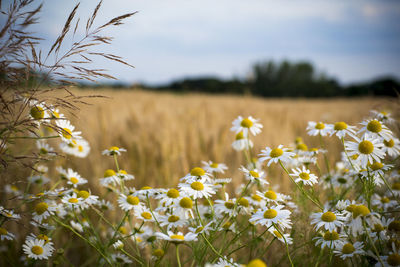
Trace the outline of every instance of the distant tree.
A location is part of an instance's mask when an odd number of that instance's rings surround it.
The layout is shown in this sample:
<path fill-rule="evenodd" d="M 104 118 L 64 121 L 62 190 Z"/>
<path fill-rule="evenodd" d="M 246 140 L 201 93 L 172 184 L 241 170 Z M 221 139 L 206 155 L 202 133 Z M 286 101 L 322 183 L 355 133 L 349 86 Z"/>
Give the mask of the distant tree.
<path fill-rule="evenodd" d="M 252 79 L 249 81 L 252 94 L 268 97 L 316 97 L 337 95 L 339 87 L 335 80 L 327 78 L 325 75 L 316 73 L 313 66 L 307 62 L 292 63 L 285 61 L 278 63 L 271 61 L 254 64 Z"/>

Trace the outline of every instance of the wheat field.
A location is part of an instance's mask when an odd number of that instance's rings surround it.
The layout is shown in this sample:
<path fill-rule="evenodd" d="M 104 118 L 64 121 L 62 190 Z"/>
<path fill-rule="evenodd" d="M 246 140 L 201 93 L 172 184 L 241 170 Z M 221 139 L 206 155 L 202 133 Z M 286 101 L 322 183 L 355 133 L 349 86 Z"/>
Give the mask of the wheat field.
<path fill-rule="evenodd" d="M 231 123 L 238 115 L 251 116 L 259 119 L 264 126 L 262 133 L 254 139 L 254 150 L 256 154 L 266 146 L 292 143 L 297 136 L 301 136 L 309 147 L 318 146 L 318 139 L 307 137 L 305 129 L 309 120 L 330 122 L 343 121 L 353 125 L 369 114 L 370 109 L 384 110 L 393 110 L 396 100 L 370 98 L 348 99 L 265 99 L 246 96 L 165 93 L 136 90 L 112 90 L 107 88 L 99 90 L 72 90 L 75 95 L 102 95 L 106 98 L 92 98 L 88 101 L 91 105 L 82 105 L 80 111 L 74 114 L 72 121 L 90 143 L 92 149 L 87 159 L 79 160 L 71 158 L 64 159 L 67 166 L 79 169 L 82 175 L 90 181 L 92 187 L 98 187 L 98 178 L 102 177 L 105 169 L 114 167 L 114 161 L 101 155 L 101 151 L 111 146 L 119 146 L 128 150 L 120 159 L 120 166 L 128 172 L 135 175 L 134 187 L 139 188 L 146 185 L 154 187 L 165 186 L 175 186 L 179 178 L 185 175 L 192 168 L 200 165 L 202 160 L 209 160 L 226 163 L 230 168 L 225 177 L 232 177 L 235 185 L 242 180 L 237 167 L 244 162 L 243 155 L 230 148 L 235 134 L 230 131 Z M 283 191 L 290 182 L 279 179 L 279 175 L 271 173 L 269 179 L 275 183 L 279 182 Z M 339 146 L 327 143 L 329 149 L 333 150 L 331 155 L 338 156 Z"/>

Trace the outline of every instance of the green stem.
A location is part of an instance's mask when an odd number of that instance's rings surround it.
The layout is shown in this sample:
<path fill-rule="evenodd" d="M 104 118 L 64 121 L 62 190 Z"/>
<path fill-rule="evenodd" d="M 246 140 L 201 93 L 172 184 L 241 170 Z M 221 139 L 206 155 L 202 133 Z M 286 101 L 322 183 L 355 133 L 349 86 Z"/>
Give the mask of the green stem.
<path fill-rule="evenodd" d="M 176 244 L 176 257 L 178 265 L 178 267 L 181 267 L 181 265 L 179 253 L 179 244 Z"/>

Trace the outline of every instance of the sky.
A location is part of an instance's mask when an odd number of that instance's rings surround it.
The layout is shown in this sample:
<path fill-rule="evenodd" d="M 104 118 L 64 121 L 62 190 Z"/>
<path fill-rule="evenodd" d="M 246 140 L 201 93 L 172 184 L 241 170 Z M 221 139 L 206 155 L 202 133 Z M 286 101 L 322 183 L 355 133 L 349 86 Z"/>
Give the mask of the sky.
<path fill-rule="evenodd" d="M 333 1 L 323 0 L 196 0 L 104 0 L 94 25 L 100 25 L 114 17 L 128 12 L 139 11 L 136 15 L 128 19 L 124 25 L 112 28 L 104 33 L 114 37 L 113 44 L 101 50 L 122 56 L 126 61 L 135 66 L 133 69 L 120 64 L 97 60 L 95 66 L 106 67 L 109 72 L 120 80 L 127 83 L 143 82 L 151 84 L 159 84 L 186 77 L 212 75 L 228 79 L 234 77 L 244 78 L 250 76 L 253 63 L 270 60 L 280 61 L 286 59 L 292 61 L 306 60 L 314 64 L 317 69 L 345 84 L 367 80 L 388 75 L 400 78 L 400 1 L 370 0 L 337 0 Z M 40 23 L 33 28 L 40 36 L 46 39 L 40 46 L 45 52 L 58 36 L 68 15 L 78 1 L 72 0 L 45 0 Z M 84 22 L 98 3 L 94 0 L 82 0 L 77 14 Z M 83 23 L 77 34 L 84 34 Z"/>

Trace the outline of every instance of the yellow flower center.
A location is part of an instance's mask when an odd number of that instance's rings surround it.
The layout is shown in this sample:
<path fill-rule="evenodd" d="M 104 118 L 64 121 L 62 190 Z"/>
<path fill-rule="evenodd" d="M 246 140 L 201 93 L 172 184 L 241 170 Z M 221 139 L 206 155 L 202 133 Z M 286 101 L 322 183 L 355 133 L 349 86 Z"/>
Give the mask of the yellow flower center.
<path fill-rule="evenodd" d="M 70 203 L 77 203 L 80 201 L 76 198 L 71 198 L 67 201 Z"/>
<path fill-rule="evenodd" d="M 170 238 L 176 240 L 182 240 L 183 241 L 184 240 L 184 236 L 182 235 L 171 235 Z"/>
<path fill-rule="evenodd" d="M 205 228 L 201 226 L 197 228 L 195 232 L 195 233 L 199 233 L 200 232 Z"/>
<path fill-rule="evenodd" d="M 48 154 L 48 153 L 47 149 L 43 148 L 42 147 L 39 151 L 39 153 L 44 155 Z"/>
<path fill-rule="evenodd" d="M 336 231 L 332 231 L 332 232 L 327 231 L 324 235 L 324 237 L 323 235 L 324 240 L 328 241 L 332 241 L 337 240 L 339 239 L 339 235 Z"/>
<path fill-rule="evenodd" d="M 270 153 L 270 157 L 275 158 L 279 157 L 280 156 L 284 154 L 282 153 L 284 153 L 282 149 L 278 148 L 273 148 L 275 149 L 272 149 Z"/>
<path fill-rule="evenodd" d="M 367 130 L 375 133 L 379 133 L 382 129 L 382 124 L 377 120 L 371 120 L 367 125 Z"/>
<path fill-rule="evenodd" d="M 124 170 L 120 170 L 118 173 L 120 174 L 127 175 L 127 172 Z"/>
<path fill-rule="evenodd" d="M 6 235 L 8 232 L 5 228 L 0 227 L 0 235 Z"/>
<path fill-rule="evenodd" d="M 390 148 L 394 146 L 395 144 L 394 140 L 392 139 L 391 139 L 388 141 L 384 140 L 383 142 L 386 147 L 390 147 Z"/>
<path fill-rule="evenodd" d="M 355 218 L 359 216 L 365 216 L 369 214 L 370 214 L 370 210 L 364 205 L 356 205 L 353 210 L 353 217 Z"/>
<path fill-rule="evenodd" d="M 226 201 L 228 202 L 224 202 L 226 203 L 224 204 L 227 209 L 233 209 L 234 207 L 234 203 L 230 201 Z"/>
<path fill-rule="evenodd" d="M 252 199 L 258 202 L 259 202 L 263 199 L 261 197 L 255 194 L 254 193 L 251 197 Z"/>
<path fill-rule="evenodd" d="M 244 198 L 240 198 L 239 203 L 238 201 L 239 205 L 240 205 L 244 207 L 248 207 L 249 205 L 249 201 L 248 200 Z"/>
<path fill-rule="evenodd" d="M 350 254 L 354 252 L 355 250 L 354 246 L 350 243 L 346 243 L 348 244 L 343 245 L 342 252 L 344 254 Z"/>
<path fill-rule="evenodd" d="M 270 190 L 266 192 L 265 192 L 264 196 L 269 199 L 273 200 L 277 199 L 277 195 L 274 191 Z"/>
<path fill-rule="evenodd" d="M 371 166 L 370 164 L 370 168 L 374 171 L 376 171 L 382 168 L 383 166 L 383 164 L 379 162 L 374 162 Z"/>
<path fill-rule="evenodd" d="M 144 186 L 140 189 L 143 190 L 148 190 L 153 188 L 149 186 L 148 186 Z"/>
<path fill-rule="evenodd" d="M 393 190 L 400 190 L 400 182 L 397 182 L 393 184 L 392 187 Z"/>
<path fill-rule="evenodd" d="M 170 217 L 169 215 L 168 222 L 175 222 L 179 220 L 181 218 L 179 216 L 171 215 Z"/>
<path fill-rule="evenodd" d="M 41 202 L 37 204 L 34 209 L 37 214 L 40 215 L 47 211 L 48 207 L 48 204 L 44 202 Z"/>
<path fill-rule="evenodd" d="M 243 132 L 239 132 L 238 135 L 237 133 L 235 139 L 238 140 L 244 139 L 244 135 Z"/>
<path fill-rule="evenodd" d="M 108 149 L 111 151 L 119 151 L 120 148 L 116 146 L 113 146 Z"/>
<path fill-rule="evenodd" d="M 80 144 L 78 147 L 78 151 L 81 152 L 83 152 L 83 148 Z"/>
<path fill-rule="evenodd" d="M 70 129 L 66 128 L 62 128 L 62 133 L 63 137 L 67 139 L 71 139 L 72 135 L 72 133 Z"/>
<path fill-rule="evenodd" d="M 386 197 L 382 197 L 381 200 L 382 203 L 389 203 L 390 201 L 390 199 Z"/>
<path fill-rule="evenodd" d="M 299 150 L 303 151 L 307 151 L 308 149 L 307 145 L 303 143 L 299 143 L 298 145 L 297 143 L 296 149 Z"/>
<path fill-rule="evenodd" d="M 191 184 L 191 188 L 195 190 L 200 191 L 204 189 L 204 185 L 200 182 L 196 181 L 192 183 Z"/>
<path fill-rule="evenodd" d="M 90 195 L 90 193 L 89 192 L 85 190 L 80 190 L 82 191 L 79 191 L 77 195 L 79 196 L 77 197 L 80 197 L 84 199 L 87 199 Z"/>
<path fill-rule="evenodd" d="M 388 256 L 387 261 L 390 266 L 396 266 L 400 265 L 400 255 L 397 253 L 393 253 Z"/>
<path fill-rule="evenodd" d="M 336 220 L 336 215 L 332 212 L 328 211 L 324 213 L 323 213 L 321 217 L 321 220 L 325 222 L 332 222 Z"/>
<path fill-rule="evenodd" d="M 278 214 L 276 210 L 273 209 L 269 209 L 265 211 L 263 215 L 264 218 L 267 219 L 271 219 L 275 218 Z"/>
<path fill-rule="evenodd" d="M 205 175 L 205 171 L 201 168 L 200 167 L 196 167 L 192 169 L 190 173 L 193 176 L 201 176 Z"/>
<path fill-rule="evenodd" d="M 151 213 L 147 212 L 142 212 L 141 215 L 144 219 L 150 220 L 152 217 Z"/>
<path fill-rule="evenodd" d="M 254 259 L 250 261 L 246 266 L 247 267 L 267 267 L 267 266 L 262 260 L 258 259 Z"/>
<path fill-rule="evenodd" d="M 250 175 L 254 177 L 255 178 L 259 178 L 259 173 L 255 171 L 249 171 Z"/>
<path fill-rule="evenodd" d="M 316 124 L 315 127 L 316 129 L 321 130 L 325 128 L 325 125 L 322 123 L 320 122 Z"/>
<path fill-rule="evenodd" d="M 347 129 L 348 126 L 347 125 L 345 122 L 336 122 L 334 125 L 334 129 L 335 131 L 339 131 Z"/>
<path fill-rule="evenodd" d="M 170 198 L 175 198 L 179 197 L 180 194 L 178 190 L 173 188 L 171 189 L 167 192 L 167 196 Z"/>
<path fill-rule="evenodd" d="M 16 192 L 17 190 L 18 192 L 18 188 L 14 185 L 10 185 L 12 186 L 10 187 L 12 191 Z"/>
<path fill-rule="evenodd" d="M 304 180 L 309 180 L 310 179 L 310 175 L 308 173 L 304 172 L 303 172 L 299 174 L 299 177 Z"/>
<path fill-rule="evenodd" d="M 158 258 L 161 258 L 164 254 L 164 250 L 160 249 L 155 249 L 152 253 L 152 255 Z"/>
<path fill-rule="evenodd" d="M 347 211 L 352 212 L 353 212 L 356 206 L 357 205 L 352 204 L 346 207 L 346 209 Z"/>
<path fill-rule="evenodd" d="M 126 200 L 127 200 L 127 204 L 128 203 L 131 205 L 138 205 L 140 201 L 139 202 L 139 198 L 135 196 L 129 195 Z"/>
<path fill-rule="evenodd" d="M 384 227 L 380 224 L 375 224 L 373 229 L 371 230 L 374 232 L 380 232 L 384 230 Z"/>
<path fill-rule="evenodd" d="M 107 169 L 104 174 L 105 179 L 107 177 L 115 176 L 114 175 L 116 174 L 114 170 L 110 169 Z"/>
<path fill-rule="evenodd" d="M 127 227 L 122 226 L 119 228 L 119 232 L 124 235 L 126 235 L 128 232 L 129 231 L 125 228 Z"/>
<path fill-rule="evenodd" d="M 43 240 L 44 240 L 44 241 L 46 245 L 49 241 L 49 237 L 43 234 L 39 234 L 38 236 L 37 234 L 37 238 Z"/>
<path fill-rule="evenodd" d="M 276 230 L 273 231 L 273 232 L 276 237 L 278 238 L 282 238 L 282 235 Z"/>
<path fill-rule="evenodd" d="M 217 163 L 213 163 L 209 165 L 211 166 L 209 167 L 214 168 L 218 168 L 219 164 Z"/>
<path fill-rule="evenodd" d="M 253 126 L 253 123 L 250 119 L 246 118 L 242 120 L 241 125 L 242 127 L 249 128 Z"/>
<path fill-rule="evenodd" d="M 43 119 L 45 114 L 43 108 L 39 106 L 35 106 L 33 107 L 32 107 L 30 111 L 30 115 L 35 119 L 40 120 L 38 119 Z"/>
<path fill-rule="evenodd" d="M 359 143 L 358 148 L 359 152 L 361 152 L 363 154 L 371 154 L 373 152 L 374 148 L 373 144 L 371 144 L 373 143 L 367 140 L 364 140 Z"/>
<path fill-rule="evenodd" d="M 193 203 L 191 199 L 187 197 L 185 197 L 181 199 L 179 203 L 182 208 L 191 209 L 193 205 Z"/>
<path fill-rule="evenodd" d="M 396 221 L 392 221 L 388 226 L 388 230 L 391 231 L 400 232 L 400 221 L 398 220 L 394 220 Z"/>
<path fill-rule="evenodd" d="M 228 222 L 225 223 L 222 227 L 225 229 L 229 229 L 229 228 L 232 224 L 232 223 L 228 221 Z"/>
<path fill-rule="evenodd" d="M 358 154 L 355 154 L 350 157 L 352 160 L 357 160 L 359 156 Z"/>
<path fill-rule="evenodd" d="M 80 181 L 75 177 L 71 177 L 70 180 L 70 182 L 74 183 L 72 184 L 76 184 Z"/>
<path fill-rule="evenodd" d="M 34 246 L 31 248 L 31 252 L 36 255 L 40 255 L 43 254 L 43 248 L 39 246 Z"/>

